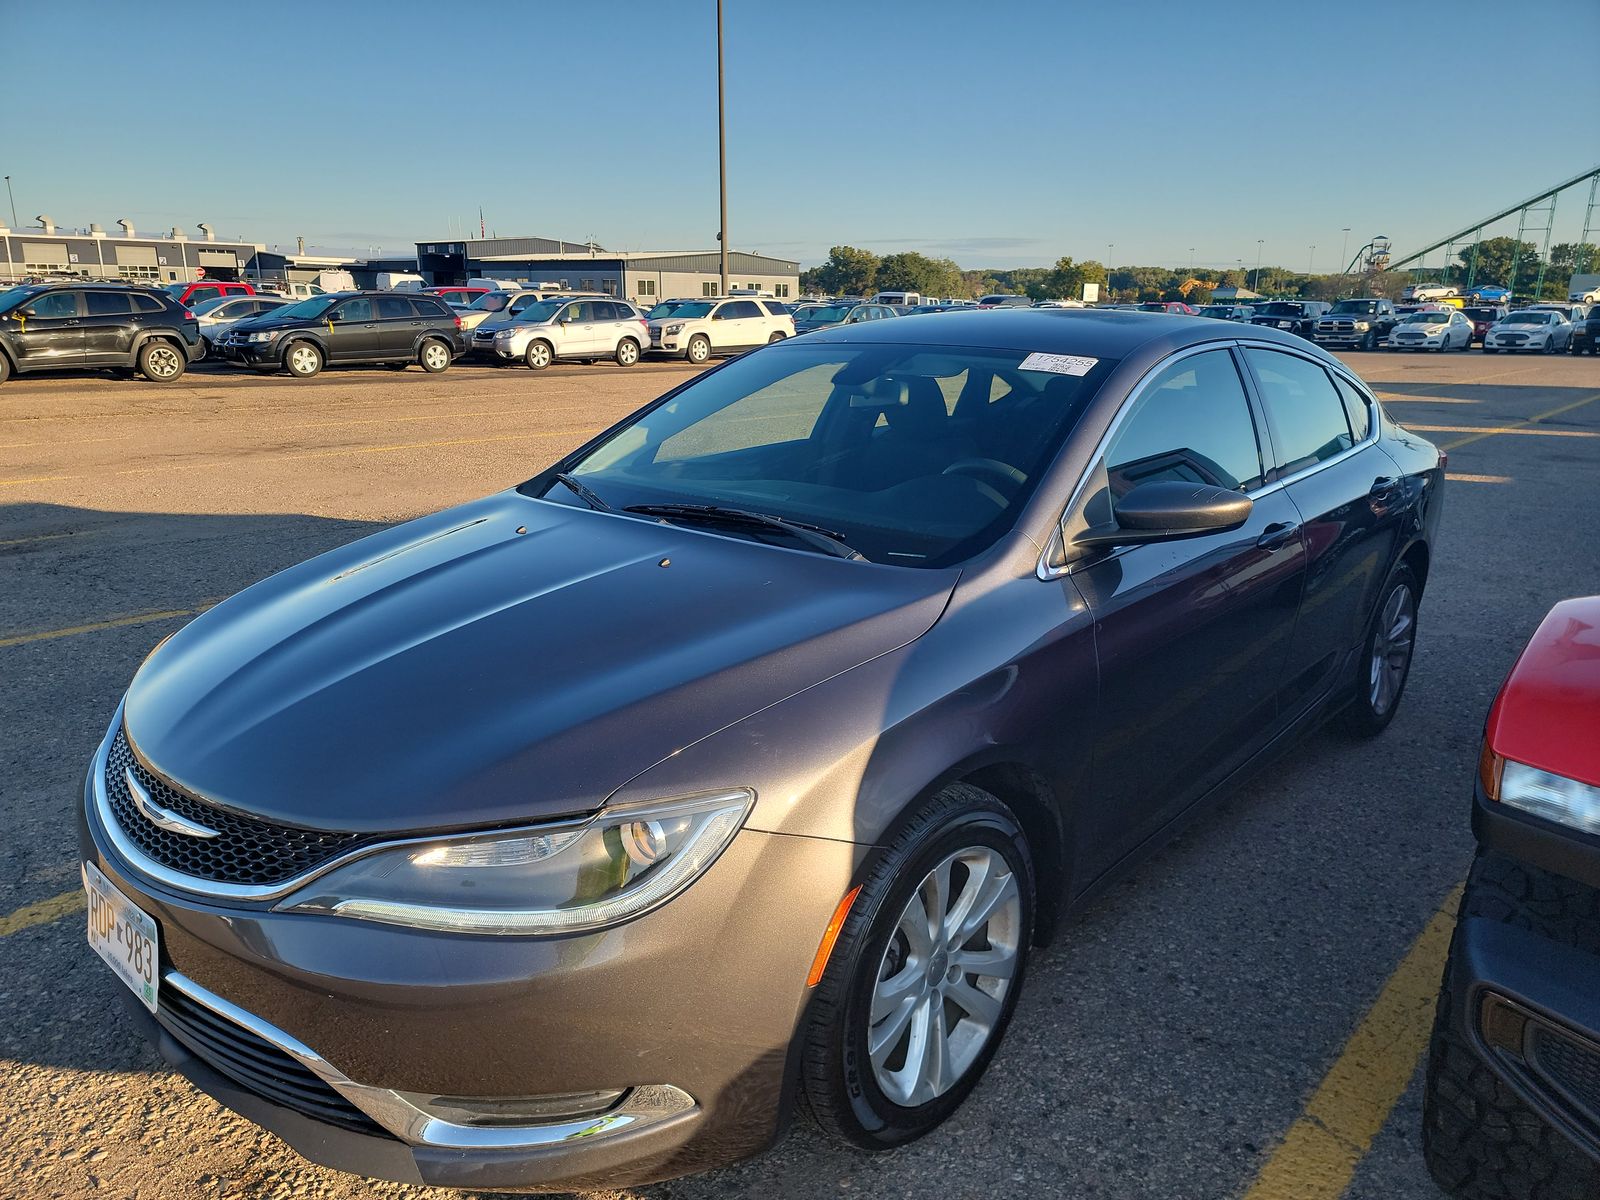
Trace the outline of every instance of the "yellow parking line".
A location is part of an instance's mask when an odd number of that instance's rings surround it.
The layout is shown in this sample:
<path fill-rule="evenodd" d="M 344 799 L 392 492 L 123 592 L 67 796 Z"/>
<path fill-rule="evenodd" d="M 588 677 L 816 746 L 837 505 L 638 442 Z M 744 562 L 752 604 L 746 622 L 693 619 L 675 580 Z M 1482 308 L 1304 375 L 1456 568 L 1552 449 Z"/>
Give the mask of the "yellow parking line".
<path fill-rule="evenodd" d="M 52 922 L 60 918 L 82 910 L 84 906 L 84 899 L 81 890 L 72 890 L 18 909 L 11 913 L 0 917 L 0 937 L 8 936 L 32 927 Z"/>
<path fill-rule="evenodd" d="M 130 614 L 97 622 L 0 638 L 0 648 L 26 644 L 175 618 L 193 616 L 212 606 L 213 601 L 191 609 L 181 610 L 164 610 Z"/>
<path fill-rule="evenodd" d="M 1600 399 L 1600 391 L 1581 399 L 1535 415 L 1517 423 L 1514 429 L 1520 430 L 1537 423 L 1586 406 Z M 1470 435 L 1444 444 L 1441 448 L 1447 452 L 1455 450 L 1494 435 L 1498 430 L 1481 431 L 1475 429 Z"/>
<path fill-rule="evenodd" d="M 1408 423 L 1405 428 L 1421 432 L 1447 432 L 1470 433 L 1484 437 L 1500 435 L 1523 435 L 1592 438 L 1600 437 L 1600 432 L 1544 429 L 1521 426 L 1496 426 L 1492 427 L 1476 426 L 1420 424 Z"/>
<path fill-rule="evenodd" d="M 1509 484 L 1512 478 L 1504 476 L 1460 473 L 1447 473 L 1446 477 L 1448 481 L 1478 483 L 1501 484 Z"/>
<path fill-rule="evenodd" d="M 1462 888 L 1455 887 L 1406 954 L 1285 1137 L 1261 1169 L 1242 1200 L 1338 1200 L 1347 1189 L 1357 1167 L 1409 1083 L 1427 1044 L 1439 985 Z"/>

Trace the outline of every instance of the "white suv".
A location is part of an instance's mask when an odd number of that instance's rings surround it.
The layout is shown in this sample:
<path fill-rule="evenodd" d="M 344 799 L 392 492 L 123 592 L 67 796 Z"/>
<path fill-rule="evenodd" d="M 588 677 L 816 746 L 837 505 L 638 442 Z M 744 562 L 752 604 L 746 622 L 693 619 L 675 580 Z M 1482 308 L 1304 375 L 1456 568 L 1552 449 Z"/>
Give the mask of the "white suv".
<path fill-rule="evenodd" d="M 525 307 L 512 324 L 496 332 L 492 343 L 495 355 L 506 362 L 520 359 L 530 368 L 539 371 L 559 359 L 590 361 L 608 357 L 623 367 L 636 364 L 650 335 L 643 313 L 628 302 L 619 300 L 550 298 Z"/>
<path fill-rule="evenodd" d="M 702 364 L 714 355 L 731 355 L 796 335 L 793 319 L 783 304 L 775 300 L 732 297 L 668 302 L 653 310 L 649 324 L 651 352 L 688 359 L 693 364 Z"/>

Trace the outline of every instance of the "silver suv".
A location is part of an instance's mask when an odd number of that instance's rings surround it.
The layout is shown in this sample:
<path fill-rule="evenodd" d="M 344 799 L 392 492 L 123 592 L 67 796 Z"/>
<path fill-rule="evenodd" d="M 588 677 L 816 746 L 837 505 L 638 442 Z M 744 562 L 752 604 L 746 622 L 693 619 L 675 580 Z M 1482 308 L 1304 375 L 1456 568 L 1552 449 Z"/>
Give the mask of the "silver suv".
<path fill-rule="evenodd" d="M 794 321 L 785 306 L 777 300 L 744 297 L 713 298 L 667 302 L 653 310 L 649 324 L 650 348 L 652 352 L 686 359 L 700 365 L 714 355 L 731 355 L 796 335 Z"/>
<path fill-rule="evenodd" d="M 475 321 L 471 320 L 472 308 L 461 314 L 469 352 L 481 356 L 494 357 L 496 335 L 514 325 L 528 308 L 542 300 L 588 298 L 561 291 L 523 289 L 512 292 L 489 293 L 473 306 L 486 301 L 493 303 L 498 301 L 498 308 L 486 305 L 487 313 Z"/>
<path fill-rule="evenodd" d="M 623 300 L 551 298 L 527 306 L 510 326 L 498 330 L 493 337 L 493 353 L 503 361 L 522 360 L 530 369 L 541 370 L 560 359 L 590 362 L 608 357 L 623 367 L 637 364 L 650 335 L 643 312 Z"/>

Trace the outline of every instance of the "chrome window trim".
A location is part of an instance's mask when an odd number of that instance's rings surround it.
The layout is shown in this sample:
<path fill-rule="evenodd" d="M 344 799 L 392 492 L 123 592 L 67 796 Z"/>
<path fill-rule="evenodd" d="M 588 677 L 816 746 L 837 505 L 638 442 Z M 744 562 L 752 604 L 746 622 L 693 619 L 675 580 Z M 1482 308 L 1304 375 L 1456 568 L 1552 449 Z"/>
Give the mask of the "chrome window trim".
<path fill-rule="evenodd" d="M 393 1090 L 354 1082 L 308 1046 L 258 1016 L 217 995 L 174 969 L 163 973 L 160 983 L 269 1043 L 305 1067 L 385 1130 L 409 1145 L 462 1150 L 523 1150 L 563 1144 L 574 1138 L 601 1139 L 626 1130 L 635 1131 L 696 1110 L 694 1097 L 673 1085 L 658 1084 L 631 1087 L 620 1103 L 607 1111 L 580 1118 L 542 1124 L 477 1126 L 459 1124 L 437 1118 Z"/>
<path fill-rule="evenodd" d="M 1371 419 L 1367 437 L 1331 458 L 1274 480 L 1244 494 L 1254 501 L 1272 494 L 1336 464 L 1378 442 L 1384 413 L 1381 406 L 1368 387 L 1336 359 L 1333 364 L 1294 347 L 1257 339 L 1234 339 L 1202 343 L 1175 351 L 1152 366 L 1132 388 L 1091 455 L 1088 468 L 1075 484 L 1069 499 L 1057 519 L 1054 531 L 1037 561 L 1035 575 L 1042 580 L 1057 579 L 1069 574 L 1077 564 L 1052 565 L 1050 559 L 1058 549 L 1064 551 L 1064 525 L 1066 517 L 1074 511 L 1091 476 L 1134 404 L 1141 398 L 1152 379 L 1168 366 L 1194 354 L 1219 350 L 1264 349 L 1297 356 L 1326 370 L 1334 370 L 1351 385 L 1368 403 Z M 1255 384 L 1241 379 L 1248 398 Z M 1264 474 L 1278 469 L 1275 464 L 1270 467 L 1263 461 Z M 1252 421 L 1256 419 L 1255 405 L 1251 404 Z M 1257 428 L 1258 444 L 1261 432 L 1270 432 Z M 1265 400 L 1260 401 L 1265 416 Z"/>

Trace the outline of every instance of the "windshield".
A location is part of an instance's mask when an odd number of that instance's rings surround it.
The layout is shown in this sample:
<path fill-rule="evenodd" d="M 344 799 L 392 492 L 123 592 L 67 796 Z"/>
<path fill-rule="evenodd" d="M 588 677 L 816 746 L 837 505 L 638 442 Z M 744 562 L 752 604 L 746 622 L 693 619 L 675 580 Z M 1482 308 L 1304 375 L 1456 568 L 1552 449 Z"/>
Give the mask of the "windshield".
<path fill-rule="evenodd" d="M 1400 324 L 1415 325 L 1432 325 L 1448 323 L 1449 318 L 1448 314 L 1436 312 L 1419 312 L 1406 317 Z"/>
<path fill-rule="evenodd" d="M 535 323 L 549 321 L 564 305 L 566 300 L 542 300 L 530 304 L 523 308 L 515 314 L 516 321 L 522 323 Z"/>
<path fill-rule="evenodd" d="M 509 304 L 512 293 L 501 291 L 492 291 L 484 294 L 476 299 L 468 306 L 471 310 L 491 312 L 499 312 Z"/>
<path fill-rule="evenodd" d="M 228 296 L 218 296 L 204 301 L 197 305 L 192 306 L 191 311 L 197 316 L 207 315 L 224 304 L 238 299 L 238 297 Z"/>
<path fill-rule="evenodd" d="M 597 446 L 564 466 L 615 509 L 642 504 L 710 504 L 764 513 L 831 529 L 871 561 L 917 567 L 946 566 L 976 554 L 1007 530 L 1115 361 L 1101 358 L 1083 377 L 1021 368 L 1025 351 L 891 345 L 814 345 L 795 343 L 733 360 L 624 424 Z M 523 486 L 529 493 L 564 503 L 579 501 L 548 474 Z"/>
<path fill-rule="evenodd" d="M 294 304 L 273 310 L 271 315 L 275 318 L 299 319 L 313 319 L 320 316 L 337 302 L 338 296 L 320 296 L 310 299 L 304 300 Z"/>
<path fill-rule="evenodd" d="M 179 298 L 189 285 L 184 283 L 170 283 L 162 289 L 175 298 Z"/>
<path fill-rule="evenodd" d="M 714 305 L 713 301 L 686 301 L 678 304 L 670 314 L 672 317 L 688 319 L 703 318 L 710 314 Z"/>
<path fill-rule="evenodd" d="M 1549 313 L 1537 311 L 1520 311 L 1511 313 L 1503 319 L 1503 323 L 1510 324 L 1545 324 L 1549 322 Z"/>
<path fill-rule="evenodd" d="M 1198 315 L 1209 317 L 1220 317 L 1225 318 L 1231 316 L 1233 311 L 1231 307 L 1225 306 L 1204 306 L 1198 310 Z"/>
<path fill-rule="evenodd" d="M 796 319 L 804 323 L 840 322 L 850 312 L 853 306 L 819 306 L 808 307 L 802 312 L 796 314 Z"/>
<path fill-rule="evenodd" d="M 6 311 L 36 294 L 39 289 L 30 285 L 24 285 L 10 288 L 0 293 L 0 311 Z"/>
<path fill-rule="evenodd" d="M 1330 310 L 1330 314 L 1372 314 L 1378 310 L 1378 302 L 1374 300 L 1343 300 L 1334 304 Z"/>
<path fill-rule="evenodd" d="M 1497 314 L 1495 310 L 1491 308 L 1475 307 L 1468 307 L 1463 310 L 1465 315 L 1475 320 L 1494 320 Z"/>
<path fill-rule="evenodd" d="M 673 314 L 686 301 L 678 300 L 671 300 L 658 303 L 649 310 L 647 316 L 650 319 L 664 318 Z"/>
<path fill-rule="evenodd" d="M 1278 316 L 1298 316 L 1300 311 L 1299 306 L 1294 304 L 1278 302 L 1280 303 L 1269 303 L 1257 306 L 1255 311 L 1259 314 L 1264 314 Z"/>

